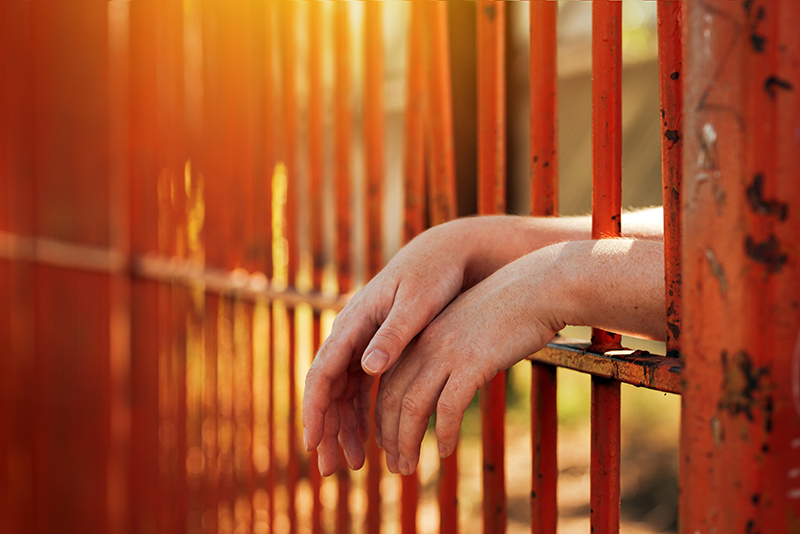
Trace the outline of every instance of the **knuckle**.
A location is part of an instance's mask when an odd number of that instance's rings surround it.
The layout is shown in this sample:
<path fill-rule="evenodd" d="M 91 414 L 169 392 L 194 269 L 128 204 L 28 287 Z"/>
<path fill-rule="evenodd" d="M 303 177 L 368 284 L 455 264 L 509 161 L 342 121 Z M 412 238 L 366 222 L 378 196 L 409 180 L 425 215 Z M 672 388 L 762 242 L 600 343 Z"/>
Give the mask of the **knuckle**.
<path fill-rule="evenodd" d="M 381 341 L 394 348 L 401 349 L 404 347 L 406 341 L 406 337 L 402 331 L 392 324 L 387 324 L 385 323 L 380 329 L 377 335 Z"/>
<path fill-rule="evenodd" d="M 384 410 L 393 410 L 398 408 L 400 401 L 399 397 L 395 391 L 390 388 L 387 388 L 382 391 L 380 396 L 381 402 Z"/>
<path fill-rule="evenodd" d="M 402 412 L 412 417 L 418 417 L 424 415 L 423 408 L 417 400 L 411 396 L 407 395 L 402 399 L 401 406 Z"/>

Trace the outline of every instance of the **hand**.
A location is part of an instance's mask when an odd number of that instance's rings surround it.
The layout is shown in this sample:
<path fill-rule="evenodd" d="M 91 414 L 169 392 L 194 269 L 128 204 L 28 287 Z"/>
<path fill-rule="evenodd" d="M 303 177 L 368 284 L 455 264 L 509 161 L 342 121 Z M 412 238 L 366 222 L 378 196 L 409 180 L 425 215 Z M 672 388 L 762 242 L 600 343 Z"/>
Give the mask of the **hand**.
<path fill-rule="evenodd" d="M 359 469 L 364 463 L 363 443 L 369 434 L 369 393 L 375 376 L 390 368 L 415 336 L 451 301 L 459 294 L 468 276 L 471 236 L 461 228 L 462 224 L 456 221 L 432 229 L 419 236 L 402 249 L 388 265 L 354 297 L 336 318 L 331 334 L 321 348 L 307 374 L 303 406 L 304 444 L 306 450 L 318 449 L 320 472 L 325 476 L 332 474 L 337 467 L 339 444 L 343 448 L 348 465 L 353 469 Z"/>
<path fill-rule="evenodd" d="M 420 446 L 433 411 L 437 414 L 435 429 L 441 457 L 447 457 L 455 448 L 463 415 L 478 389 L 499 373 L 546 345 L 565 324 L 558 320 L 560 305 L 551 282 L 557 255 L 551 250 L 543 250 L 512 262 L 460 296 L 440 313 L 408 347 L 399 361 L 381 377 L 375 412 L 376 438 L 385 450 L 388 470 L 408 475 L 415 470 L 419 459 Z"/>

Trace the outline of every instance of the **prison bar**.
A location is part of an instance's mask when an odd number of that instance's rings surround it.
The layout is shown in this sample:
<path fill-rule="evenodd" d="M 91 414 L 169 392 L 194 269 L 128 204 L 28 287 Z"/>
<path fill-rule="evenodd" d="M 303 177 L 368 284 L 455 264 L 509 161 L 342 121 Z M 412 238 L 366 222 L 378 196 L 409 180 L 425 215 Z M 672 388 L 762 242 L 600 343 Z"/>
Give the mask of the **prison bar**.
<path fill-rule="evenodd" d="M 622 69 L 621 30 L 622 4 L 616 1 L 594 0 L 592 6 L 592 239 L 616 237 L 621 236 L 622 122 Z M 592 375 L 591 392 L 591 527 L 594 532 L 619 533 L 620 483 L 619 479 L 620 443 L 620 382 Z M 604 350 L 619 348 L 619 336 L 602 330 L 592 329 L 592 346 Z"/>
<path fill-rule="evenodd" d="M 2 391 L 0 410 L 0 513 L 9 532 L 76 532 L 290 530 L 309 524 L 300 506 L 306 476 L 312 481 L 312 532 L 326 528 L 318 481 L 298 449 L 295 382 L 292 310 L 308 304 L 315 310 L 313 347 L 320 345 L 320 311 L 341 309 L 347 298 L 322 293 L 324 250 L 319 218 L 310 226 L 313 262 L 311 291 L 301 286 L 299 219 L 323 202 L 318 191 L 303 199 L 295 27 L 276 15 L 300 22 L 317 8 L 299 8 L 291 1 L 225 8 L 212 1 L 77 3 L 67 9 L 26 2 L 0 3 L 0 199 L 0 328 Z M 798 225 L 793 203 L 800 193 L 792 174 L 795 168 L 799 38 L 791 25 L 799 10 L 791 0 L 688 4 L 688 50 L 686 71 L 681 69 L 681 2 L 659 2 L 663 160 L 665 196 L 668 317 L 684 334 L 670 328 L 669 357 L 593 349 L 561 340 L 535 355 L 532 426 L 534 459 L 533 533 L 555 528 L 555 366 L 571 368 L 606 379 L 682 394 L 681 531 L 783 531 L 798 528 L 800 424 L 797 281 Z M 422 45 L 408 59 L 421 76 L 408 82 L 421 107 L 409 106 L 407 152 L 406 238 L 455 214 L 450 171 L 452 132 L 433 119 L 450 108 L 446 63 L 428 69 Z M 533 214 L 555 214 L 555 183 L 555 69 L 555 3 L 532 2 L 532 40 L 533 104 L 550 115 L 532 124 L 532 153 L 549 157 L 532 161 Z M 323 109 L 309 107 L 309 182 L 323 183 Z M 430 65 L 444 59 L 442 11 L 414 19 L 432 32 Z M 413 532 L 416 517 L 417 479 L 404 476 L 402 529 Z M 444 464 L 442 478 L 452 491 L 442 511 L 455 514 L 455 464 Z M 618 499 L 603 502 L 603 531 L 612 531 Z M 687 193 L 678 199 L 682 142 L 686 142 Z M 340 531 L 349 521 L 345 492 L 338 506 Z M 682 201 L 686 225 L 681 248 L 675 245 Z M 430 149 L 430 191 L 425 191 L 425 142 Z M 372 264 L 364 272 L 376 272 L 377 242 L 367 240 Z M 686 127 L 682 124 L 681 81 L 687 81 Z M 680 272 L 683 268 L 685 320 L 680 323 Z M 611 417 L 612 435 L 616 416 L 598 404 L 594 418 Z M 255 221 L 256 201 L 268 220 Z M 318 78 L 308 98 L 324 91 Z M 371 227 L 380 217 L 375 210 L 367 218 Z M 278 250 L 288 241 L 289 260 Z M 285 191 L 273 199 L 271 185 Z"/>
<path fill-rule="evenodd" d="M 730 3 L 718 1 L 687 4 L 687 79 L 685 101 L 685 163 L 683 256 L 684 306 L 683 330 L 684 376 L 680 466 L 681 524 L 685 532 L 710 531 L 790 532 L 800 528 L 800 343 L 799 263 L 800 221 L 795 204 L 800 196 L 796 170 L 798 166 L 797 126 L 800 113 L 800 38 L 792 23 L 800 14 L 800 5 L 792 1 Z"/>
<path fill-rule="evenodd" d="M 484 215 L 506 213 L 505 169 L 506 165 L 505 46 L 505 24 L 506 6 L 502 0 L 482 0 L 476 3 L 478 114 L 478 213 Z M 487 533 L 502 533 L 506 532 L 505 435 L 506 373 L 502 371 L 484 386 L 480 396 L 482 417 L 483 531 Z"/>
<path fill-rule="evenodd" d="M 531 193 L 530 204 L 532 216 L 553 216 L 557 214 L 558 191 L 557 60 L 557 4 L 553 2 L 530 2 L 530 71 L 531 109 L 530 125 L 531 137 Z M 557 523 L 557 438 L 556 367 L 533 362 L 531 370 L 531 424 L 532 470 L 530 505 L 531 511 L 531 533 L 536 534 L 555 534 Z"/>
<path fill-rule="evenodd" d="M 665 280 L 667 327 L 667 354 L 677 358 L 680 354 L 680 342 L 682 306 L 680 239 L 681 233 L 681 207 L 683 140 L 682 117 L 683 111 L 683 22 L 685 2 L 672 0 L 660 0 L 657 6 L 657 16 L 658 32 L 661 139 L 662 186 L 663 190 L 662 197 L 664 216 Z"/>

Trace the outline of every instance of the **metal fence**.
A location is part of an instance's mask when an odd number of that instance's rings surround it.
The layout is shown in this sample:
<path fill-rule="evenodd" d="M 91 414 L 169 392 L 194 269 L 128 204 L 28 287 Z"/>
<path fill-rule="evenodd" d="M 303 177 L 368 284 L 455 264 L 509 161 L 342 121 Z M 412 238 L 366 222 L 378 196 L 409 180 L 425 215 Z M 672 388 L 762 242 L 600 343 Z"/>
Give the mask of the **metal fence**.
<path fill-rule="evenodd" d="M 326 523 L 321 502 L 324 485 L 300 444 L 298 404 L 302 375 L 331 315 L 342 307 L 358 272 L 375 275 L 383 262 L 384 117 L 382 103 L 382 2 L 363 2 L 364 57 L 361 69 L 352 63 L 351 2 L 335 1 L 332 28 L 326 23 L 324 2 L 268 1 L 155 0 L 58 2 L 6 0 L 0 3 L 0 513 L 3 532 L 241 532 L 352 531 L 350 473 L 335 473 L 336 518 Z M 800 528 L 800 239 L 798 159 L 800 35 L 793 26 L 800 9 L 795 0 L 663 2 L 658 9 L 662 152 L 669 341 L 665 357 L 622 350 L 616 335 L 596 330 L 588 344 L 555 343 L 532 357 L 532 533 L 556 532 L 556 367 L 592 374 L 591 526 L 594 533 L 619 531 L 620 382 L 682 395 L 680 532 L 793 532 Z M 404 149 L 403 239 L 455 216 L 455 174 L 446 1 L 410 1 Z M 621 167 L 621 2 L 593 1 L 593 238 L 619 235 Z M 505 212 L 505 1 L 476 1 L 478 38 L 479 212 Z M 556 215 L 558 154 L 557 139 L 556 2 L 530 2 L 532 215 Z M 506 519 L 504 441 L 505 382 L 501 374 L 482 391 L 484 532 L 504 532 Z M 442 532 L 458 532 L 456 453 L 441 463 L 438 507 Z M 381 530 L 381 452 L 372 444 L 367 452 L 365 532 Z M 400 519 L 403 533 L 417 531 L 419 480 L 403 476 Z M 353 72 L 363 72 L 363 162 L 353 161 Z M 326 141 L 324 49 L 328 30 L 334 44 L 332 147 Z M 353 204 L 353 166 L 366 168 L 361 205 Z M 326 180 L 332 179 L 335 228 L 326 228 Z M 364 253 L 353 254 L 356 212 L 362 221 Z M 297 88 L 300 69 L 309 86 Z"/>

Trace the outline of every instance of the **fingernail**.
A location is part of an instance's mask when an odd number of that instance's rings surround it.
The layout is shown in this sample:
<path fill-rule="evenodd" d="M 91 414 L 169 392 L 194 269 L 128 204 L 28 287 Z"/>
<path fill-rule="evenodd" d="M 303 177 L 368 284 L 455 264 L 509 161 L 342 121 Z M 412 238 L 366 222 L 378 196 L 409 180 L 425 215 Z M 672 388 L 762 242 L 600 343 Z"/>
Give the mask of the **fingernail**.
<path fill-rule="evenodd" d="M 387 453 L 386 456 L 386 461 L 387 467 L 390 472 L 396 475 L 399 471 L 396 459 L 394 457 Z"/>
<path fill-rule="evenodd" d="M 376 374 L 382 372 L 389 359 L 387 354 L 379 350 L 373 350 L 364 357 L 362 364 L 363 368 L 371 373 Z"/>
<path fill-rule="evenodd" d="M 325 472 L 324 469 L 323 457 L 320 455 L 318 458 L 318 468 L 321 476 L 325 476 L 324 473 Z"/>
<path fill-rule="evenodd" d="M 404 475 L 409 475 L 411 474 L 411 470 L 410 465 L 408 461 L 405 457 L 401 455 L 399 459 L 399 466 L 400 472 Z"/>
<path fill-rule="evenodd" d="M 382 438 L 379 430 L 376 429 L 375 439 L 376 443 L 379 448 L 383 448 L 382 445 Z"/>
<path fill-rule="evenodd" d="M 304 429 L 303 434 L 303 441 L 304 449 L 308 452 L 309 452 L 308 441 L 307 430 Z"/>
<path fill-rule="evenodd" d="M 351 470 L 354 469 L 354 465 L 350 455 L 347 449 L 343 449 L 343 452 L 347 463 Z"/>
<path fill-rule="evenodd" d="M 439 442 L 438 445 L 439 454 L 441 458 L 446 458 L 448 454 L 447 455 L 448 452 L 447 447 L 441 442 Z"/>

